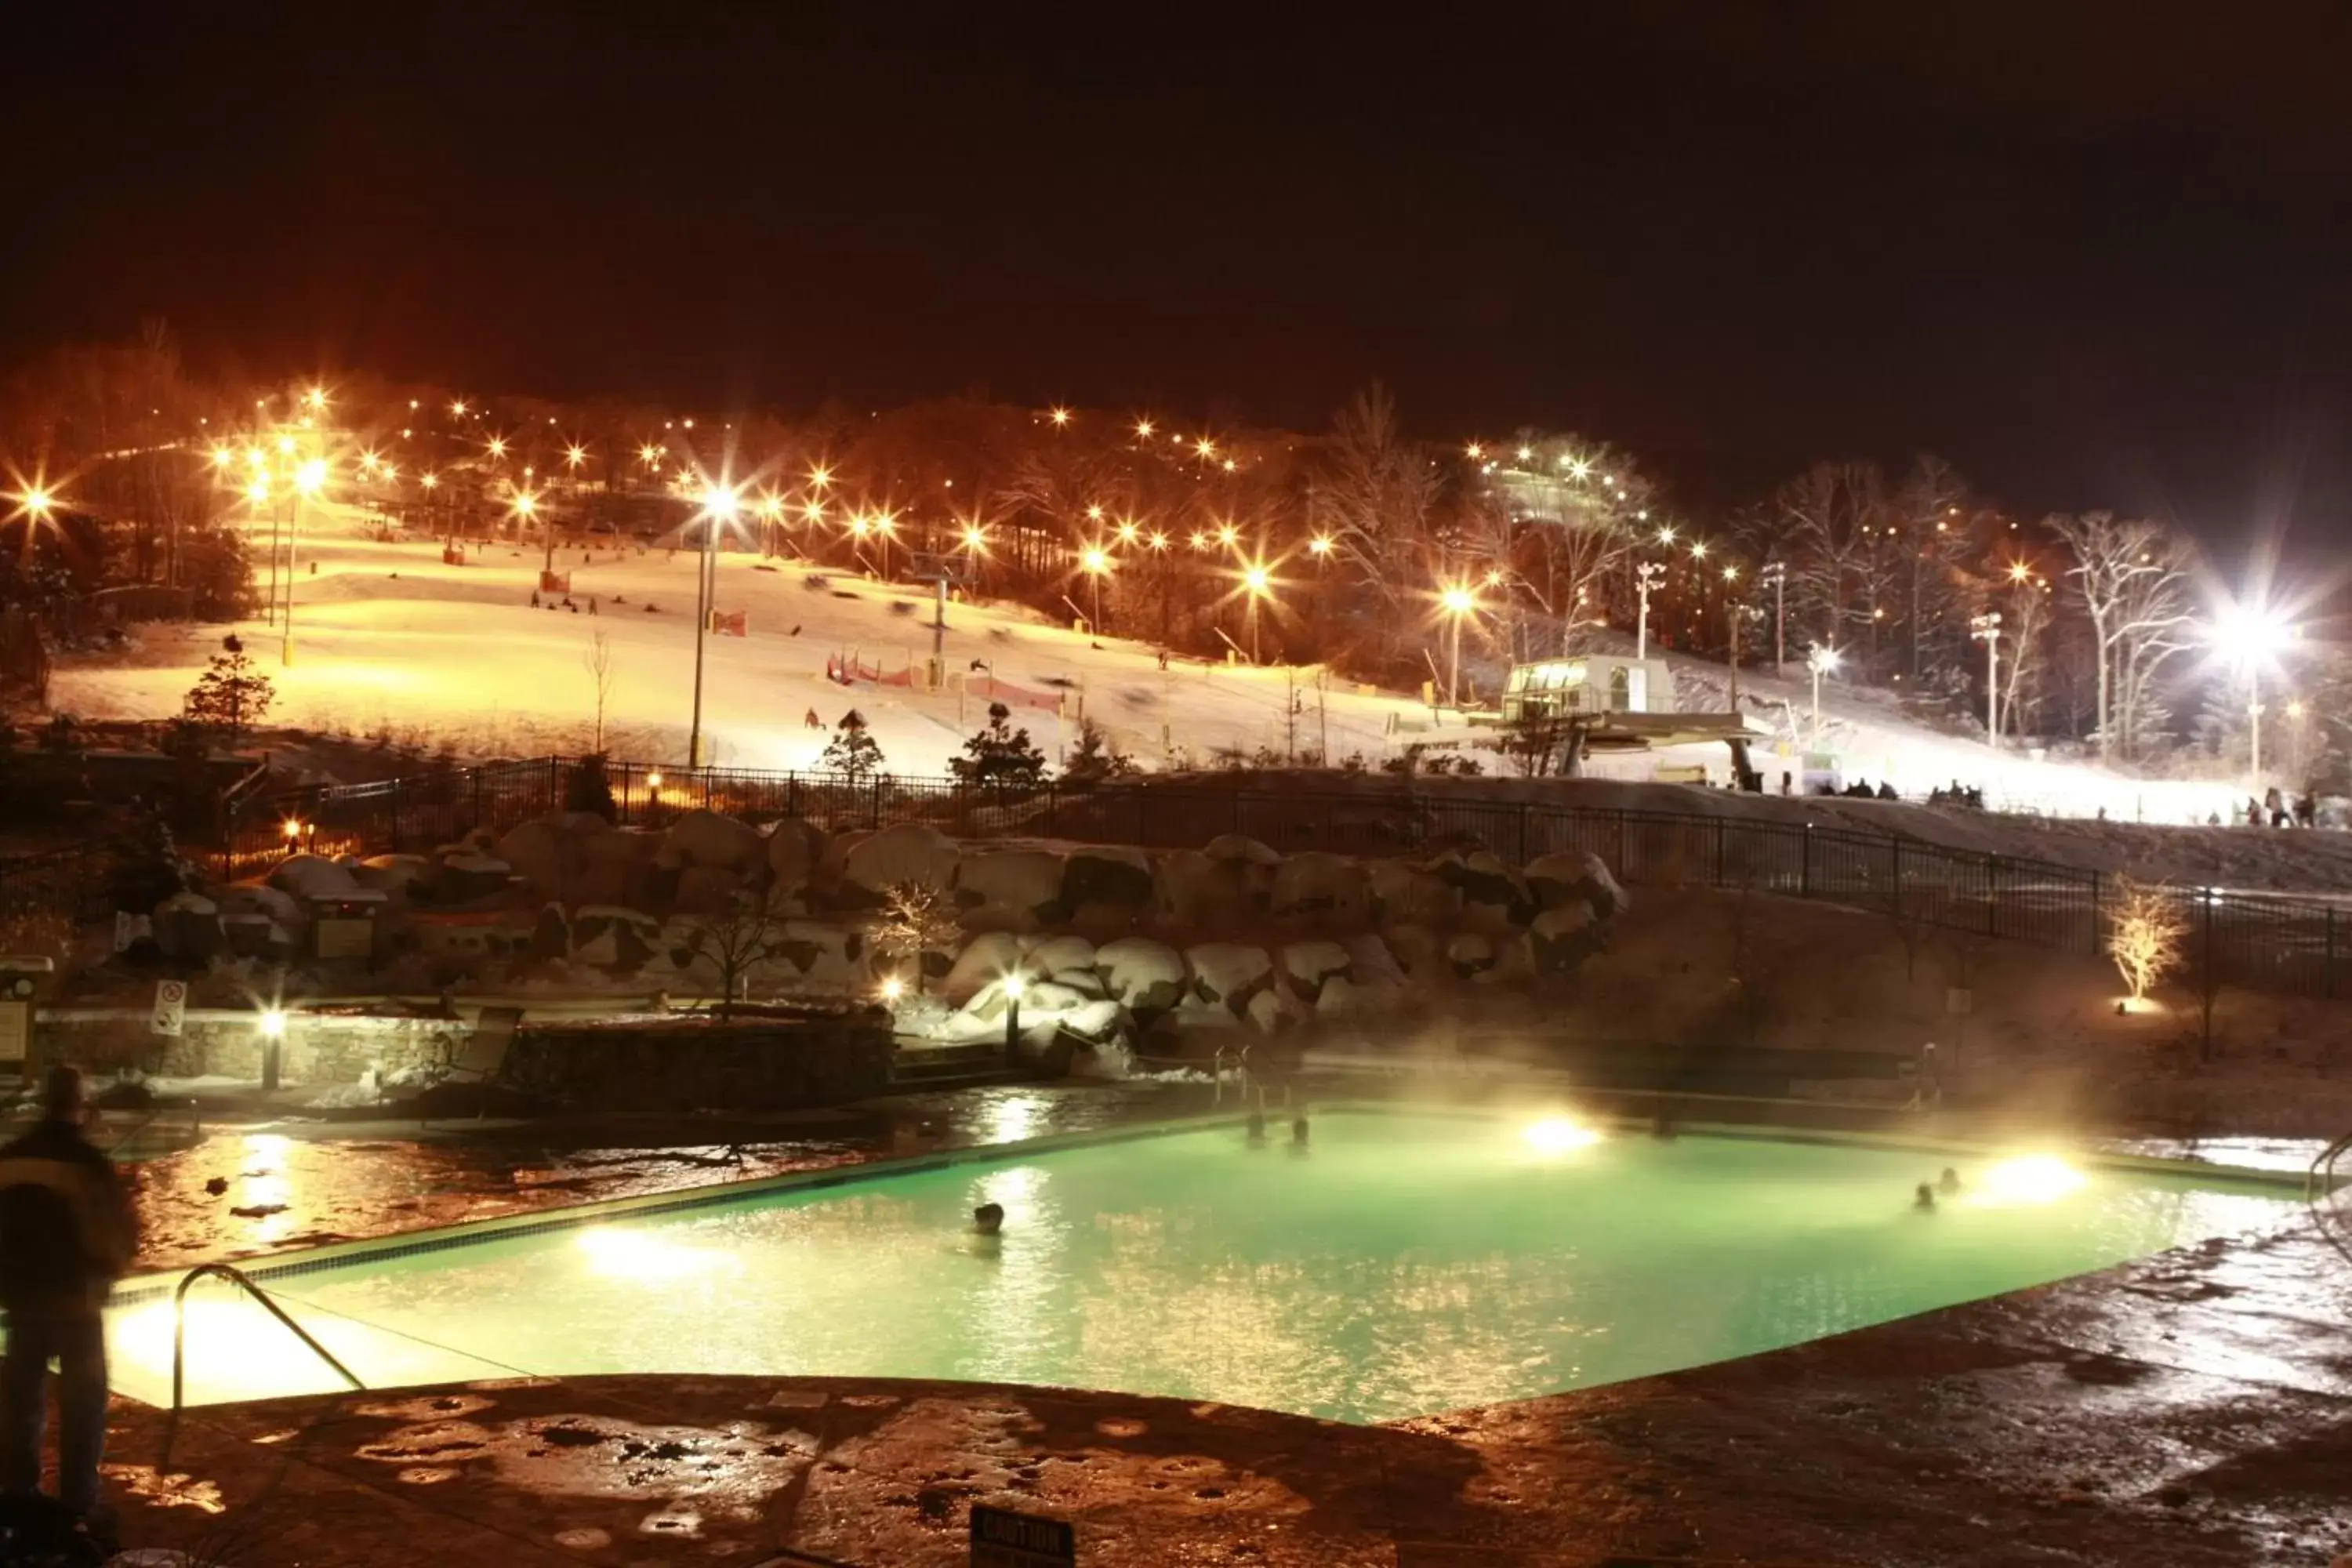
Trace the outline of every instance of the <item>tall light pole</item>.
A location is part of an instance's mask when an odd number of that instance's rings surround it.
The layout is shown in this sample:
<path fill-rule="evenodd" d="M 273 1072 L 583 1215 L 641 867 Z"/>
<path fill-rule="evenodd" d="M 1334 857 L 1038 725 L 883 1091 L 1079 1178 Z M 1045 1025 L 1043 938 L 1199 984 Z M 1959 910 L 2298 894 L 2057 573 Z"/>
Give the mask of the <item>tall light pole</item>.
<path fill-rule="evenodd" d="M 1102 630 L 1101 601 L 1102 581 L 1111 569 L 1110 558 L 1107 551 L 1098 546 L 1086 551 L 1082 559 L 1083 567 L 1091 578 L 1091 620 L 1093 632 L 1098 636 Z"/>
<path fill-rule="evenodd" d="M 1823 644 L 1815 646 L 1809 655 L 1807 662 L 1811 677 L 1811 728 L 1817 742 L 1822 730 L 1821 698 L 1822 680 L 1824 674 L 1834 670 L 1841 661 L 1841 655 L 1833 646 Z"/>
<path fill-rule="evenodd" d="M 1775 677 L 1780 678 L 1785 675 L 1785 597 L 1786 566 L 1784 562 L 1771 561 L 1762 568 L 1762 579 L 1773 589 L 1775 628 Z"/>
<path fill-rule="evenodd" d="M 1739 626 L 1746 607 L 1738 602 L 1736 585 L 1740 573 L 1737 563 L 1726 563 L 1721 570 L 1724 590 L 1729 668 L 1729 698 L 1731 710 L 1736 714 L 1739 709 Z"/>
<path fill-rule="evenodd" d="M 703 549 L 698 563 L 698 608 L 688 765 L 695 769 L 703 766 L 701 728 L 702 723 L 705 648 L 715 596 L 715 538 L 720 527 L 735 518 L 739 503 L 735 491 L 722 485 L 712 485 L 705 490 L 699 518 L 703 524 Z"/>
<path fill-rule="evenodd" d="M 1991 749 L 1998 750 L 2000 746 L 2000 720 L 1998 642 L 2000 633 L 2001 616 L 1997 612 L 1988 612 L 1973 617 L 1970 623 L 1972 635 L 1985 642 L 1988 651 L 1988 742 Z"/>
<path fill-rule="evenodd" d="M 1665 569 L 1662 563 L 1647 562 L 1637 566 L 1635 575 L 1638 601 L 1637 637 L 1637 659 L 1646 658 L 1647 623 L 1651 593 L 1663 583 Z"/>
<path fill-rule="evenodd" d="M 322 459 L 312 459 L 302 464 L 296 472 L 293 487 L 292 514 L 287 543 L 287 574 L 285 610 L 281 628 L 281 666 L 290 668 L 292 661 L 292 639 L 294 615 L 296 554 L 299 542 L 299 525 L 302 500 L 317 493 L 325 484 L 327 465 Z"/>
<path fill-rule="evenodd" d="M 518 532 L 530 524 L 537 511 L 537 499 L 531 492 L 524 491 L 516 495 L 510 502 L 510 510 L 517 521 Z M 544 531 L 544 550 L 541 588 L 551 586 L 545 580 L 552 574 L 554 536 L 551 518 Z"/>
<path fill-rule="evenodd" d="M 1259 629 L 1260 616 L 1259 602 L 1271 595 L 1271 577 L 1268 569 L 1262 564 L 1253 564 L 1244 572 L 1244 585 L 1247 598 L 1252 664 L 1255 666 L 1262 663 Z"/>
<path fill-rule="evenodd" d="M 1447 693 L 1447 704 L 1459 710 L 1459 684 L 1461 631 L 1463 620 L 1476 608 L 1476 600 L 1466 587 L 1457 585 L 1445 588 L 1441 596 L 1441 605 L 1449 617 L 1449 651 Z"/>
<path fill-rule="evenodd" d="M 2212 640 L 2225 657 L 2244 666 L 2249 684 L 2250 766 L 2251 782 L 2259 789 L 2261 783 L 2260 725 L 2263 709 L 2260 698 L 2260 677 L 2263 664 L 2273 658 L 2299 635 L 2298 629 L 2283 622 L 2274 612 L 2259 607 L 2239 606 L 2225 612 L 2212 630 Z"/>

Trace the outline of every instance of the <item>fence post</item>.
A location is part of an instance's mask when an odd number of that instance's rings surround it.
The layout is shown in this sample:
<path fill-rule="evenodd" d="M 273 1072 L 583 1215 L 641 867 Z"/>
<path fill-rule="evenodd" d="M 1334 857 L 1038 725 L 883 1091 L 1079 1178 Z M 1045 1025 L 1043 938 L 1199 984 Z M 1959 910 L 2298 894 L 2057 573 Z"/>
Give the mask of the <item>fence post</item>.
<path fill-rule="evenodd" d="M 2200 889 L 2201 914 L 2200 924 L 2200 996 L 2206 999 L 2206 1015 L 2210 1030 L 2210 999 L 2217 988 L 2215 984 L 2213 943 L 2213 889 L 2207 887 Z M 2210 1032 L 2205 1045 L 2210 1055 Z"/>
<path fill-rule="evenodd" d="M 1631 878 L 1633 874 L 1628 865 L 1628 847 L 1627 814 L 1624 808 L 1621 807 L 1616 809 L 1617 848 L 1615 871 L 1622 877 Z"/>
<path fill-rule="evenodd" d="M 2102 892 L 2104 882 L 2103 875 L 2094 873 L 2090 885 L 2090 953 L 2095 957 L 2099 953 L 2101 932 L 2103 929 Z"/>
<path fill-rule="evenodd" d="M 1726 874 L 1727 820 L 1717 816 L 1716 823 L 1715 863 L 1712 885 L 1719 889 L 1726 885 Z"/>
<path fill-rule="evenodd" d="M 882 776 L 877 774 L 874 781 L 870 801 L 870 812 L 869 829 L 879 831 L 881 825 L 884 783 Z"/>
<path fill-rule="evenodd" d="M 1902 912 L 1902 838 L 1895 836 L 1891 842 L 1890 909 L 1894 917 L 1900 920 Z"/>
<path fill-rule="evenodd" d="M 1998 913 L 2000 903 L 1999 885 L 2000 856 L 1989 854 L 1987 858 L 1987 936 L 1998 937 Z"/>
<path fill-rule="evenodd" d="M 1804 825 L 1801 846 L 1800 897 L 1810 897 L 1811 890 L 1811 846 L 1813 841 L 1812 826 L 1810 822 Z"/>
<path fill-rule="evenodd" d="M 1518 806 L 1517 833 L 1517 863 L 1523 870 L 1528 861 L 1528 830 L 1530 809 L 1528 803 L 1523 802 Z M 1332 808 L 1327 801 L 1325 840 L 1328 847 L 1330 837 L 1329 826 Z"/>

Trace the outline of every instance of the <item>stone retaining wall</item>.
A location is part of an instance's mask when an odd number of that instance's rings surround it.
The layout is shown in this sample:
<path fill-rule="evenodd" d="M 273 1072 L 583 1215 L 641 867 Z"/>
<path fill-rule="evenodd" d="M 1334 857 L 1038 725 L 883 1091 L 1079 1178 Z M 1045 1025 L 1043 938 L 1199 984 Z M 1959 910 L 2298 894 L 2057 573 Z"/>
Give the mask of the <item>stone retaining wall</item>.
<path fill-rule="evenodd" d="M 888 1091 L 894 1046 L 886 1014 L 863 1010 L 833 1017 L 719 1025 L 699 1022 L 639 1026 L 526 1025 L 518 1031 L 509 1060 L 507 1082 L 525 1092 L 588 1110 L 682 1110 L 719 1108 L 740 1111 L 780 1110 L 840 1104 Z"/>

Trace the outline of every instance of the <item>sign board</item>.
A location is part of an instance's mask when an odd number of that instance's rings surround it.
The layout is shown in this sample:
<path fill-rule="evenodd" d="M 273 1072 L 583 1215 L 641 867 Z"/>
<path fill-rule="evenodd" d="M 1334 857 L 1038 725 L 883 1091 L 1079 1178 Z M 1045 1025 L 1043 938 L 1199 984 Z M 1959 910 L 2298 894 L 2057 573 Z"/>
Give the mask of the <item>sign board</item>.
<path fill-rule="evenodd" d="M 714 608 L 709 612 L 711 635 L 740 637 L 748 636 L 747 611 L 721 611 Z"/>
<path fill-rule="evenodd" d="M 1075 1531 L 1068 1522 L 974 1504 L 970 1514 L 970 1568 L 1068 1568 L 1076 1563 Z"/>
<path fill-rule="evenodd" d="M 177 1037 L 183 1034 L 188 993 L 187 983 L 174 980 L 158 981 L 151 1017 L 151 1033 L 160 1036 Z"/>
<path fill-rule="evenodd" d="M 0 1000 L 0 1064 L 14 1064 L 20 1073 L 28 1054 L 34 1010 L 31 1001 Z"/>
<path fill-rule="evenodd" d="M 337 916 L 317 918 L 313 927 L 317 957 L 325 960 L 371 958 L 373 951 L 374 921 L 363 917 Z"/>
<path fill-rule="evenodd" d="M 1948 1016 L 1957 1017 L 1969 1016 L 1972 1011 L 1973 994 L 1970 989 L 1959 987 L 1948 987 L 1947 993 L 1947 1012 Z"/>

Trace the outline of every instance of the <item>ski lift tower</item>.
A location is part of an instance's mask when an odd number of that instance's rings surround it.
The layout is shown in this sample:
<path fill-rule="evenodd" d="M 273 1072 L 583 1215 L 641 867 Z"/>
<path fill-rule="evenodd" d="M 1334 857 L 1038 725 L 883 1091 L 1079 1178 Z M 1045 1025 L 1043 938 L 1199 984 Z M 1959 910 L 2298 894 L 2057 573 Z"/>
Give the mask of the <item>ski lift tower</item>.
<path fill-rule="evenodd" d="M 971 560 L 953 552 L 926 551 L 914 552 L 909 575 L 915 581 L 927 581 L 934 584 L 935 612 L 932 625 L 933 641 L 927 685 L 932 689 L 940 689 L 945 682 L 944 634 L 947 629 L 946 612 L 951 586 L 969 584 L 971 574 Z"/>

